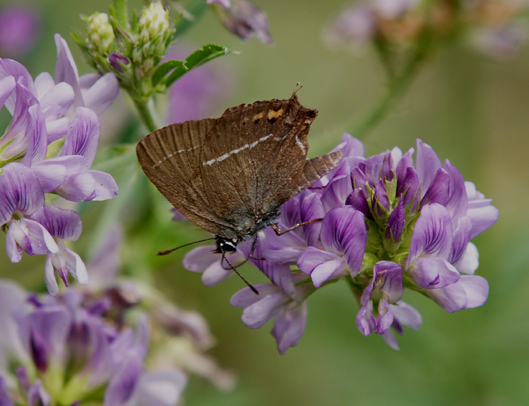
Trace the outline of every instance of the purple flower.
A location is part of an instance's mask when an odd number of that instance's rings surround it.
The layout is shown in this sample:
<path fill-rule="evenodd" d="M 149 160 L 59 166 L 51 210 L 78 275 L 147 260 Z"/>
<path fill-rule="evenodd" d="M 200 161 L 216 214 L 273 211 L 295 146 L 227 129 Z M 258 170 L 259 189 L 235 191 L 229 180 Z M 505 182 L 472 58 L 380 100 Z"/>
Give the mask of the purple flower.
<path fill-rule="evenodd" d="M 23 5 L 11 4 L 0 8 L 0 56 L 5 57 L 19 57 L 25 54 L 35 45 L 40 33 L 40 17 L 35 8 L 28 4 Z"/>
<path fill-rule="evenodd" d="M 21 156 L 32 146 L 31 156 L 41 144 L 37 140 L 47 144 L 61 137 L 66 133 L 69 123 L 67 118 L 61 117 L 67 110 L 73 102 L 73 93 L 71 87 L 65 83 L 57 84 L 44 83 L 47 74 L 40 74 L 35 83 L 26 68 L 17 62 L 9 59 L 0 60 L 0 99 L 13 117 L 10 126 L 0 140 L 0 160 L 8 162 Z"/>
<path fill-rule="evenodd" d="M 297 264 L 300 270 L 311 276 L 315 286 L 320 287 L 324 282 L 347 275 L 356 276 L 360 270 L 365 249 L 367 233 L 363 214 L 351 207 L 338 207 L 333 209 L 326 215 L 322 225 L 321 238 L 322 249 L 309 246 L 301 256 Z"/>
<path fill-rule="evenodd" d="M 57 60 L 55 70 L 55 83 L 64 82 L 70 85 L 74 91 L 75 97 L 70 114 L 74 112 L 77 107 L 87 107 L 92 110 L 98 115 L 100 115 L 109 108 L 119 93 L 119 84 L 114 74 L 110 72 L 102 76 L 94 73 L 90 74 L 86 74 L 80 77 L 73 57 L 65 40 L 59 34 L 55 34 L 55 39 L 57 50 Z"/>
<path fill-rule="evenodd" d="M 108 303 L 114 324 L 121 326 L 127 317 L 127 311 L 141 305 L 161 341 L 152 344 L 149 356 L 151 366 L 155 366 L 156 370 L 144 372 L 140 377 L 135 390 L 131 396 L 130 404 L 142 405 L 147 399 L 162 404 L 173 405 L 175 397 L 179 396 L 187 380 L 186 375 L 174 367 L 177 365 L 189 372 L 202 376 L 221 389 L 232 388 L 235 379 L 231 373 L 220 368 L 213 358 L 203 353 L 214 345 L 215 341 L 204 318 L 198 312 L 181 310 L 163 297 L 162 293 L 135 280 L 118 277 L 121 270 L 121 252 L 123 237 L 121 229 L 115 224 L 99 246 L 87 265 L 90 274 L 89 297 L 93 296 L 101 303 Z M 159 393 L 156 381 L 159 377 L 167 386 L 167 391 Z"/>
<path fill-rule="evenodd" d="M 273 41 L 268 28 L 268 23 L 266 13 L 249 1 L 243 0 L 233 0 L 229 1 L 225 0 L 208 1 L 213 7 L 221 21 L 227 29 L 244 40 L 254 36 L 260 41 L 266 44 L 271 44 Z"/>
<path fill-rule="evenodd" d="M 357 325 L 360 331 L 366 336 L 370 335 L 373 330 L 378 334 L 385 334 L 393 324 L 394 316 L 390 306 L 399 302 L 403 294 L 402 277 L 402 267 L 394 262 L 388 261 L 378 261 L 373 268 L 373 278 L 362 294 L 360 302 L 362 306 L 357 315 Z M 374 303 L 378 304 L 377 309 L 374 309 Z"/>
<path fill-rule="evenodd" d="M 404 333 L 403 326 L 418 330 L 422 324 L 422 318 L 419 312 L 409 304 L 400 301 L 395 304 L 390 304 L 389 307 L 393 315 L 392 329 L 401 335 Z M 388 329 L 382 335 L 387 344 L 393 349 L 398 350 L 399 348 L 398 344 L 392 330 Z"/>
<path fill-rule="evenodd" d="M 0 405 L 3 406 L 14 406 L 14 405 L 13 401 L 9 398 L 8 393 L 6 382 L 6 381 L 1 375 L 0 378 Z"/>
<path fill-rule="evenodd" d="M 184 268 L 190 271 L 202 273 L 202 282 L 208 287 L 217 285 L 235 274 L 230 265 L 236 267 L 245 262 L 246 257 L 241 250 L 242 244 L 235 252 L 226 254 L 225 259 L 215 253 L 216 247 L 212 246 L 204 246 L 198 247 L 189 252 L 184 258 L 183 262 Z"/>
<path fill-rule="evenodd" d="M 58 247 L 53 238 L 42 224 L 25 217 L 31 215 L 44 205 L 44 193 L 34 173 L 24 165 L 17 163 L 13 163 L 3 167 L 3 173 L 0 177 L 0 225 L 7 225 L 6 249 L 11 262 L 19 262 L 22 257 L 22 252 L 26 251 L 29 255 L 42 255 L 58 252 Z"/>
<path fill-rule="evenodd" d="M 13 263 L 21 261 L 23 250 L 30 255 L 47 255 L 45 277 L 50 292 L 56 294 L 58 290 L 54 267 L 68 286 L 68 272 L 81 283 L 87 283 L 86 269 L 80 256 L 64 245 L 63 240 L 77 240 L 81 230 L 81 221 L 76 212 L 45 206 L 45 193 L 54 193 L 68 200 L 76 202 L 108 199 L 117 196 L 117 186 L 112 176 L 104 172 L 89 170 L 95 157 L 99 140 L 99 121 L 95 112 L 89 108 L 80 106 L 89 106 L 102 113 L 108 107 L 118 92 L 117 80 L 112 76 L 99 79 L 95 76 L 78 77 L 77 69 L 65 42 L 60 36 L 56 36 L 58 55 L 56 70 L 56 81 L 47 73 L 40 74 L 34 81 L 25 67 L 15 61 L 7 59 L 0 60 L 0 106 L 5 105 L 13 117 L 7 130 L 0 140 L 0 165 L 3 169 L 0 178 L 0 223 L 7 232 L 6 245 L 8 255 Z M 65 142 L 58 156 L 46 159 L 49 154 L 48 145 L 63 137 Z"/>
<path fill-rule="evenodd" d="M 363 145 L 346 133 L 338 148 L 345 155 L 339 165 L 317 182 L 313 190 L 306 190 L 283 205 L 277 223 L 282 230 L 308 221 L 313 221 L 279 237 L 269 228 L 258 234 L 252 259 L 250 252 L 252 246 L 248 242 L 238 247 L 243 254 L 238 257 L 242 262 L 246 258 L 267 276 L 271 283 L 256 286 L 259 296 L 247 288 L 232 296 L 232 304 L 244 308 L 242 319 L 249 328 L 259 328 L 275 317 L 273 333 L 281 353 L 298 342 L 306 323 L 306 299 L 310 293 L 332 281 L 346 279 L 361 305 L 356 319 L 358 329 L 365 335 L 380 334 L 392 348 L 399 349 L 392 329 L 402 335 L 404 325 L 417 330 L 423 321 L 417 310 L 401 301 L 405 287 L 428 296 L 444 309 L 451 312 L 483 305 L 488 298 L 488 284 L 485 279 L 474 274 L 479 265 L 477 248 L 469 240 L 494 224 L 498 217 L 498 210 L 469 182 L 465 182 L 460 172 L 447 159 L 443 164 L 431 147 L 417 139 L 416 163 L 413 159 L 414 149 L 403 153 L 398 147 L 365 159 Z M 220 282 L 230 275 L 229 267 L 221 266 L 223 260 L 208 247 L 199 247 L 186 256 L 184 263 L 187 269 L 211 272 L 209 286 Z M 310 276 L 313 287 L 303 279 L 304 274 Z M 295 264 L 302 272 L 290 269 Z"/>
<path fill-rule="evenodd" d="M 123 70 L 122 65 L 126 65 L 125 66 L 130 64 L 130 60 L 126 57 L 115 52 L 113 52 L 109 57 L 109 62 L 112 66 L 112 67 L 118 71 L 118 72 L 123 73 Z"/>
<path fill-rule="evenodd" d="M 55 298 L 45 295 L 41 300 L 35 296 L 29 296 L 26 306 L 17 308 L 15 320 L 18 325 L 20 341 L 37 369 L 44 382 L 51 383 L 49 375 L 67 369 L 70 379 L 77 380 L 76 390 L 68 396 L 76 396 L 66 403 L 72 403 L 81 400 L 101 385 L 106 385 L 105 395 L 105 404 L 114 405 L 123 405 L 132 398 L 143 373 L 143 361 L 146 355 L 149 338 L 149 329 L 145 320 L 140 319 L 135 331 L 129 328 L 119 331 L 101 316 L 108 308 L 108 304 L 93 302 L 85 303 L 80 291 L 71 288 L 64 296 Z M 28 389 L 28 393 L 49 403 L 47 393 L 38 380 Z M 29 382 L 23 369 L 16 372 L 20 381 Z"/>
<path fill-rule="evenodd" d="M 73 121 L 66 135 L 64 145 L 58 158 L 46 160 L 44 164 L 49 170 L 46 176 L 52 176 L 63 172 L 57 169 L 62 166 L 66 175 L 63 182 L 53 192 L 70 201 L 78 202 L 94 200 L 98 201 L 112 198 L 118 195 L 117 185 L 111 175 L 104 172 L 89 170 L 95 157 L 99 140 L 99 120 L 93 111 L 87 108 L 79 107 L 77 111 L 77 116 Z"/>
<path fill-rule="evenodd" d="M 47 254 L 45 269 L 45 279 L 48 290 L 52 295 L 57 294 L 59 290 L 55 276 L 55 269 L 66 286 L 69 286 L 68 279 L 68 272 L 80 283 L 86 285 L 88 282 L 88 276 L 84 263 L 78 254 L 65 246 L 62 240 L 69 240 L 74 241 L 78 239 L 82 230 L 82 223 L 80 217 L 75 211 L 62 209 L 48 205 L 43 207 L 31 216 L 32 219 L 43 225 L 52 236 L 58 240 L 58 252 Z"/>
<path fill-rule="evenodd" d="M 230 302 L 233 306 L 244 308 L 242 316 L 242 320 L 245 325 L 250 328 L 255 329 L 263 327 L 270 320 L 275 317 L 275 321 L 272 333 L 276 339 L 278 346 L 278 351 L 283 355 L 288 348 L 296 345 L 304 332 L 306 324 L 307 312 L 305 298 L 315 289 L 306 283 L 295 288 L 294 297 L 285 292 L 277 285 L 273 284 L 259 284 L 254 286 L 260 292 L 257 296 L 249 287 L 242 290 L 233 295 Z M 304 274 L 299 273 L 294 276 L 295 282 L 302 282 L 305 278 Z"/>

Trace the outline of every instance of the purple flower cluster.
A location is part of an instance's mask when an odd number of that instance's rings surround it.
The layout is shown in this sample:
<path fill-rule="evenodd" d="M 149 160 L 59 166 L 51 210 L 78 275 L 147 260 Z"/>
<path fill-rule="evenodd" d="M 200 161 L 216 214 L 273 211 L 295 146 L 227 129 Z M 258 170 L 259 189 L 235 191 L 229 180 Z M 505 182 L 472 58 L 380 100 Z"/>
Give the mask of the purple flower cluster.
<path fill-rule="evenodd" d="M 143 367 L 150 339 L 150 326 L 145 317 L 139 317 L 135 328 L 127 327 L 118 330 L 115 324 L 110 324 L 104 316 L 111 308 L 107 298 L 89 300 L 80 289 L 72 288 L 63 295 L 58 297 L 29 295 L 13 284 L 0 282 L 0 295 L 2 302 L 2 311 L 0 315 L 0 325 L 5 335 L 0 346 L 0 358 L 5 362 L 0 368 L 0 398 L 3 405 L 12 405 L 16 397 L 27 397 L 29 405 L 39 405 L 46 406 L 54 404 L 76 405 L 87 399 L 102 395 L 105 405 L 111 406 L 151 404 L 169 406 L 176 404 L 188 378 L 182 371 L 174 369 L 147 371 Z M 170 390 L 156 392 L 160 385 L 165 385 Z"/>
<path fill-rule="evenodd" d="M 418 140 L 415 164 L 413 160 L 414 148 L 405 153 L 397 148 L 368 158 L 364 158 L 364 148 L 361 142 L 346 133 L 341 143 L 335 150 L 341 150 L 344 156 L 340 164 L 311 188 L 303 192 L 282 206 L 279 227 L 285 229 L 299 223 L 320 219 L 324 220 L 307 224 L 279 237 L 269 228 L 260 233 L 253 257 L 266 260 L 250 259 L 270 280 L 271 284 L 254 286 L 261 293 L 257 296 L 247 287 L 233 296 L 232 305 L 244 308 L 242 320 L 250 328 L 261 328 L 268 320 L 275 318 L 273 332 L 281 354 L 297 343 L 305 328 L 307 311 L 305 299 L 317 289 L 340 278 L 347 280 L 361 307 L 357 315 L 357 327 L 364 335 L 381 334 L 391 347 L 399 348 L 390 327 L 402 334 L 404 325 L 417 330 L 422 322 L 420 314 L 411 306 L 401 301 L 405 287 L 423 293 L 449 312 L 481 306 L 488 298 L 488 282 L 474 273 L 478 266 L 478 250 L 470 241 L 497 221 L 498 211 L 470 182 L 465 182 L 460 172 L 447 160 L 443 164 L 431 147 Z M 183 265 L 189 270 L 203 272 L 203 281 L 208 286 L 221 282 L 232 273 L 224 260 L 207 253 L 208 247 L 199 247 L 185 256 Z M 241 244 L 237 252 L 225 256 L 234 267 L 249 257 L 252 241 Z M 298 269 L 290 270 L 294 264 Z"/>
<path fill-rule="evenodd" d="M 160 293 L 134 280 L 118 279 L 121 269 L 120 252 L 122 244 L 122 231 L 117 227 L 111 227 L 109 234 L 102 240 L 94 256 L 87 264 L 91 277 L 89 287 L 77 285 L 56 296 L 29 294 L 12 282 L 0 280 L 0 401 L 1 406 L 11 406 L 27 397 L 27 405 L 77 405 L 91 402 L 107 406 L 173 406 L 179 403 L 190 372 L 203 376 L 222 389 L 230 388 L 234 382 L 232 374 L 219 368 L 215 361 L 204 353 L 215 342 L 203 317 L 195 312 L 182 310 L 165 300 Z"/>
<path fill-rule="evenodd" d="M 54 272 L 68 285 L 68 272 L 81 283 L 87 283 L 86 269 L 80 257 L 66 246 L 64 241 L 75 240 L 79 237 L 82 227 L 81 219 L 75 211 L 63 209 L 46 204 L 46 200 L 52 197 L 50 193 L 72 202 L 110 199 L 118 194 L 117 185 L 110 174 L 90 169 L 94 160 L 99 141 L 100 127 L 98 116 L 109 107 L 119 92 L 119 85 L 113 74 L 102 76 L 90 74 L 79 77 L 75 63 L 64 39 L 56 35 L 58 55 L 54 78 L 46 72 L 42 73 L 34 80 L 24 66 L 13 60 L 0 58 L 0 107 L 4 105 L 14 118 L 0 140 L 0 224 L 7 233 L 6 246 L 8 255 L 12 262 L 20 262 L 24 251 L 30 255 L 47 255 L 45 270 L 45 280 L 50 294 L 57 294 L 58 287 Z"/>

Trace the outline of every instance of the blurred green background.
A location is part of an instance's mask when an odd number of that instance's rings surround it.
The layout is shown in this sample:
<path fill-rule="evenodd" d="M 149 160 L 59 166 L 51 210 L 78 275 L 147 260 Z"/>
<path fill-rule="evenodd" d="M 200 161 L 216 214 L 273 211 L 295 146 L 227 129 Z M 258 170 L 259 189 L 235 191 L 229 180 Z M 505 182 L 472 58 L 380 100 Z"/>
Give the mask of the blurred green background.
<path fill-rule="evenodd" d="M 236 390 L 223 394 L 202 378 L 193 377 L 185 394 L 185 405 L 293 405 L 529 405 L 529 246 L 527 209 L 529 198 L 529 45 L 515 59 L 501 64 L 460 43 L 441 49 L 419 73 L 406 95 L 366 141 L 366 156 L 397 146 L 406 152 L 419 138 L 431 145 L 442 159 L 448 158 L 501 211 L 498 223 L 473 241 L 480 251 L 480 266 L 477 273 L 489 279 L 490 297 L 483 307 L 450 314 L 418 294 L 407 294 L 404 299 L 422 312 L 423 324 L 419 331 L 408 330 L 398 339 L 401 351 L 391 350 L 379 336 L 363 337 L 355 326 L 358 305 L 344 284 L 331 285 L 310 297 L 308 327 L 298 346 L 279 356 L 270 333 L 271 323 L 259 330 L 248 330 L 240 320 L 241 310 L 230 306 L 229 297 L 244 285 L 236 277 L 214 288 L 203 288 L 199 275 L 185 271 L 180 264 L 185 251 L 164 259 L 151 259 L 147 271 L 160 289 L 183 308 L 199 310 L 206 318 L 219 342 L 210 352 L 222 366 L 239 375 Z M 183 38 L 197 47 L 209 43 L 223 44 L 241 53 L 214 60 L 210 66 L 224 70 L 233 92 L 211 113 L 216 116 L 231 105 L 273 98 L 288 98 L 298 81 L 304 85 L 298 95 L 302 104 L 320 110 L 310 134 L 311 156 L 327 152 L 339 142 L 344 132 L 363 117 L 384 91 L 385 75 L 374 52 L 368 50 L 360 55 L 325 48 L 320 30 L 345 4 L 340 0 L 255 0 L 267 13 L 275 44 L 267 47 L 254 39 L 244 43 L 226 31 L 211 12 L 206 14 Z M 43 71 L 53 72 L 56 55 L 53 33 L 60 33 L 68 42 L 82 74 L 90 71 L 69 36 L 71 28 L 85 29 L 79 15 L 108 10 L 109 1 L 35 0 L 33 4 L 42 12 L 43 23 L 41 39 L 32 53 L 21 60 L 34 76 Z M 154 224 L 130 237 L 129 244 L 124 250 L 125 261 L 131 264 L 141 250 L 144 255 L 204 236 L 195 226 L 170 223 L 169 204 L 160 198 Z M 11 265 L 2 248 L 0 252 L 1 276 L 17 279 L 31 289 L 41 282 L 44 258 L 24 258 L 20 264 Z M 112 121 L 123 116 L 123 101 L 102 116 L 103 131 L 116 131 Z M 127 199 L 125 216 L 134 216 L 135 190 L 116 199 Z M 85 230 L 79 244 L 88 244 L 89 235 Z M 248 268 L 248 279 L 258 279 L 257 273 Z M 83 218 L 87 231 L 91 222 Z M 138 0 L 130 5 L 142 6 Z"/>

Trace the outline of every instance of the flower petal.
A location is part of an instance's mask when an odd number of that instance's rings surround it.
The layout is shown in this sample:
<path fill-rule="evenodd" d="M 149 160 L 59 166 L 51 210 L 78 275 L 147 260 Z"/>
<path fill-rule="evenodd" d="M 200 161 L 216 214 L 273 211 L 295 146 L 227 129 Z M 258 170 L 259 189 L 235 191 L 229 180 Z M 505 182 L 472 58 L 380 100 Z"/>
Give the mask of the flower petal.
<path fill-rule="evenodd" d="M 386 235 L 386 239 L 392 238 L 396 242 L 400 239 L 402 232 L 404 228 L 405 220 L 405 210 L 402 203 L 402 200 L 400 200 L 397 206 L 393 210 L 390 215 L 387 222 Z"/>
<path fill-rule="evenodd" d="M 488 283 L 484 278 L 474 275 L 463 275 L 458 283 L 453 284 L 441 289 L 426 290 L 424 293 L 434 300 L 437 304 L 450 313 L 464 309 L 477 307 L 483 305 L 487 300 L 489 288 Z"/>
<path fill-rule="evenodd" d="M 410 244 L 410 252 L 408 260 L 408 265 L 420 256 L 448 258 L 452 248 L 452 221 L 448 212 L 444 206 L 437 204 L 432 204 L 422 208 L 421 214 L 415 225 Z"/>
<path fill-rule="evenodd" d="M 361 333 L 365 336 L 369 336 L 371 334 L 376 323 L 376 321 L 373 315 L 373 300 L 368 300 L 361 308 L 357 314 L 356 319 L 357 327 Z"/>
<path fill-rule="evenodd" d="M 260 41 L 266 44 L 272 44 L 273 40 L 269 31 L 267 17 L 266 13 L 261 9 L 249 1 L 243 0 L 231 0 L 231 6 L 227 8 L 220 6 L 216 7 L 215 9 L 221 21 L 228 30 L 245 40 L 254 36 Z"/>
<path fill-rule="evenodd" d="M 359 272 L 362 263 L 367 241 L 367 232 L 364 217 L 362 213 L 349 206 L 333 208 L 324 219 L 321 234 L 321 242 L 326 250 L 335 253 L 344 253 L 348 265 L 353 278 Z"/>
<path fill-rule="evenodd" d="M 437 172 L 441 167 L 441 162 L 438 156 L 430 146 L 424 143 L 419 139 L 417 139 L 417 146 L 416 169 L 419 181 L 422 186 L 422 193 L 421 198 L 423 197 L 429 188 Z"/>
<path fill-rule="evenodd" d="M 47 121 L 51 121 L 56 120 L 63 116 L 72 104 L 75 96 L 72 87 L 68 84 L 64 82 L 59 82 L 50 89 L 49 89 L 39 98 L 39 102 L 45 114 Z M 36 84 L 38 87 L 37 81 L 43 74 L 36 78 Z M 51 77 L 48 73 L 44 73 L 47 75 Z"/>
<path fill-rule="evenodd" d="M 12 76 L 5 76 L 7 77 L 0 78 L 0 108 L 3 107 L 7 100 L 9 98 L 16 86 L 16 81 L 14 77 Z"/>
<path fill-rule="evenodd" d="M 452 165 L 447 159 L 444 166 L 444 168 L 450 177 L 449 198 L 445 205 L 451 216 L 455 221 L 467 213 L 467 205 L 468 200 L 466 192 L 465 183 L 464 179 L 459 170 Z"/>
<path fill-rule="evenodd" d="M 244 309 L 241 319 L 248 328 L 255 329 L 261 328 L 263 326 L 271 319 L 276 316 L 283 306 L 291 301 L 290 297 L 283 292 L 279 291 L 268 295 L 264 297 L 260 300 Z"/>
<path fill-rule="evenodd" d="M 57 59 L 55 69 L 55 83 L 65 82 L 71 86 L 75 95 L 73 107 L 84 106 L 78 82 L 79 82 L 79 76 L 76 64 L 74 59 L 65 40 L 58 34 L 55 34 L 55 41 L 57 49 Z"/>
<path fill-rule="evenodd" d="M 80 155 L 84 157 L 86 166 L 82 169 L 88 169 L 92 164 L 96 154 L 99 141 L 100 131 L 100 124 L 97 115 L 89 108 L 79 107 L 75 110 L 77 114 L 70 127 L 65 139 L 64 145 L 61 151 L 61 156 L 74 155 Z"/>
<path fill-rule="evenodd" d="M 276 317 L 271 333 L 275 338 L 277 343 L 278 351 L 283 354 L 291 347 L 296 346 L 304 332 L 306 327 L 307 315 L 307 303 L 304 302 L 290 310 L 284 309 L 286 310 L 280 312 Z"/>
<path fill-rule="evenodd" d="M 449 198 L 450 178 L 449 174 L 445 170 L 440 167 L 436 173 L 432 181 L 422 199 L 420 205 L 422 207 L 426 205 L 436 203 L 440 204 L 444 206 Z M 425 190 L 423 186 L 423 193 Z"/>
<path fill-rule="evenodd" d="M 401 298 L 403 294 L 403 287 L 402 282 L 403 278 L 402 271 L 402 267 L 397 263 L 390 261 L 378 261 L 373 268 L 375 284 L 377 289 L 380 289 L 384 296 L 387 297 L 391 304 L 398 302 Z"/>
<path fill-rule="evenodd" d="M 68 177 L 66 181 L 55 191 L 58 195 L 70 201 L 79 202 L 92 200 L 97 201 L 108 199 L 117 196 L 118 191 L 116 182 L 111 175 L 104 172 L 88 170 L 78 173 Z"/>
<path fill-rule="evenodd" d="M 118 95 L 120 90 L 119 82 L 113 72 L 109 72 L 102 76 L 96 81 L 89 88 L 85 88 L 85 75 L 80 78 L 81 91 L 85 106 L 92 110 L 99 116 L 109 108 Z"/>
<path fill-rule="evenodd" d="M 53 237 L 63 240 L 69 240 L 76 241 L 79 237 L 82 231 L 82 222 L 78 213 L 72 210 L 63 209 L 50 205 L 45 205 L 30 217 L 44 226 Z"/>
<path fill-rule="evenodd" d="M 8 390 L 5 378 L 2 376 L 0 376 L 0 406 L 15 406 L 13 402 L 8 395 Z"/>
<path fill-rule="evenodd" d="M 479 254 L 477 248 L 474 244 L 470 242 L 467 246 L 464 254 L 461 260 L 457 266 L 458 272 L 471 275 L 475 273 L 479 265 Z"/>
<path fill-rule="evenodd" d="M 3 173 L 0 177 L 0 225 L 5 224 L 12 216 L 15 211 L 30 215 L 43 206 L 45 201 L 44 194 L 37 178 L 31 169 L 26 166 L 19 163 L 13 163 L 6 165 L 3 169 Z"/>
<path fill-rule="evenodd" d="M 437 289 L 445 287 L 455 283 L 460 279 L 460 275 L 456 268 L 445 260 L 441 258 L 421 258 L 416 261 L 414 265 L 409 271 L 410 274 L 418 285 L 426 289 Z"/>
<path fill-rule="evenodd" d="M 230 304 L 235 307 L 245 308 L 256 303 L 265 297 L 273 293 L 279 292 L 279 288 L 273 284 L 258 284 L 253 286 L 259 291 L 259 295 L 257 295 L 248 287 L 241 290 L 235 293 L 230 300 Z"/>
<path fill-rule="evenodd" d="M 459 268 L 459 263 L 462 257 L 466 250 L 468 244 L 470 240 L 470 236 L 472 228 L 471 220 L 467 217 L 461 217 L 456 220 L 457 227 L 454 231 L 453 238 L 453 242 L 451 252 L 447 260 L 456 267 Z"/>
<path fill-rule="evenodd" d="M 44 192 L 49 193 L 54 191 L 64 183 L 68 175 L 74 174 L 80 172 L 84 166 L 84 157 L 77 155 L 46 159 L 42 161 L 32 164 L 31 168 L 37 176 Z"/>
<path fill-rule="evenodd" d="M 38 222 L 22 218 L 22 219 L 13 221 L 10 226 L 8 232 L 8 238 L 13 240 L 25 251 L 30 255 L 44 255 L 50 253 L 55 253 L 58 251 L 58 247 L 53 238 L 45 228 L 40 224 Z M 10 257 L 14 253 L 9 253 Z"/>
<path fill-rule="evenodd" d="M 58 283 L 56 278 L 55 269 L 52 262 L 52 254 L 48 254 L 46 258 L 45 267 L 45 281 L 48 292 L 53 296 L 57 295 L 59 291 Z"/>
<path fill-rule="evenodd" d="M 140 354 L 134 351 L 129 351 L 123 359 L 119 369 L 114 373 L 105 391 L 104 401 L 103 406 L 122 406 L 130 399 L 139 381 L 143 367 L 143 360 Z"/>
<path fill-rule="evenodd" d="M 40 379 L 37 379 L 34 384 L 32 384 L 28 390 L 27 396 L 28 400 L 28 406 L 49 406 L 52 404 L 50 395 L 46 392 L 41 383 Z"/>
<path fill-rule="evenodd" d="M 66 269 L 80 284 L 84 285 L 88 285 L 88 276 L 85 264 L 84 263 L 78 254 L 61 244 L 64 251 L 67 259 L 66 264 Z"/>
<path fill-rule="evenodd" d="M 418 330 L 422 324 L 422 318 L 419 312 L 413 307 L 405 302 L 399 301 L 399 302 L 391 306 L 392 311 L 396 320 L 398 320 L 399 324 L 413 329 Z"/>
<path fill-rule="evenodd" d="M 325 188 L 322 195 L 321 200 L 326 211 L 328 211 L 335 207 L 343 206 L 347 198 L 353 189 L 350 174 L 350 169 L 348 163 L 343 163 Z"/>
<path fill-rule="evenodd" d="M 336 254 L 313 247 L 308 247 L 306 251 L 302 254 L 297 264 L 297 265 L 301 271 L 311 276 L 315 287 L 319 287 L 326 281 L 347 275 L 347 272 L 343 258 Z"/>
<path fill-rule="evenodd" d="M 156 370 L 142 373 L 137 384 L 132 398 L 126 406 L 141 406 L 145 405 L 154 406 L 172 406 L 178 404 L 181 398 L 188 381 L 187 375 L 183 371 L 174 369 L 168 370 Z"/>

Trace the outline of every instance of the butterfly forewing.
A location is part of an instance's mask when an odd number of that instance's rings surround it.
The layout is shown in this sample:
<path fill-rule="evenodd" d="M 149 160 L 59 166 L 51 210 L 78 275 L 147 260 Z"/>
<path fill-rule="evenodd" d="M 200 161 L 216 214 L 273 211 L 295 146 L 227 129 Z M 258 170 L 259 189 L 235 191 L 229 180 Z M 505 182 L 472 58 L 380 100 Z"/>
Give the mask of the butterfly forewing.
<path fill-rule="evenodd" d="M 149 180 L 154 184 L 170 203 L 190 220 L 202 228 L 216 235 L 225 235 L 229 238 L 236 238 L 235 232 L 230 232 L 230 225 L 215 215 L 213 211 L 203 210 L 203 207 L 211 207 L 205 191 L 201 174 L 201 152 L 204 140 L 209 131 L 214 127 L 218 119 L 206 119 L 198 121 L 190 121 L 180 124 L 174 124 L 163 128 L 152 133 L 143 139 L 137 146 L 138 159 Z"/>
<path fill-rule="evenodd" d="M 234 224 L 240 225 L 240 231 L 249 227 L 276 209 L 292 195 L 292 187 L 296 188 L 302 174 L 308 148 L 307 135 L 310 124 L 317 113 L 300 105 L 295 96 L 288 100 L 276 100 L 257 102 L 251 105 L 227 110 L 205 140 L 203 154 L 203 179 L 209 201 L 216 201 L 215 210 L 218 216 Z"/>

